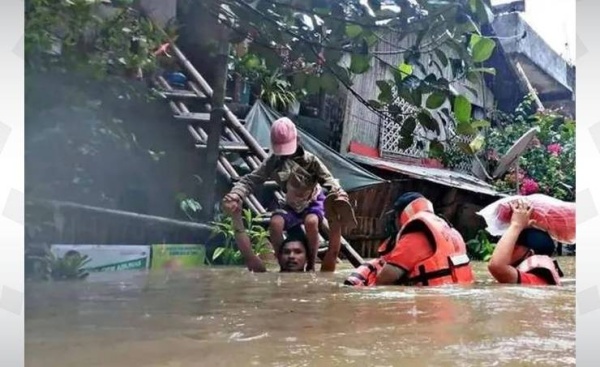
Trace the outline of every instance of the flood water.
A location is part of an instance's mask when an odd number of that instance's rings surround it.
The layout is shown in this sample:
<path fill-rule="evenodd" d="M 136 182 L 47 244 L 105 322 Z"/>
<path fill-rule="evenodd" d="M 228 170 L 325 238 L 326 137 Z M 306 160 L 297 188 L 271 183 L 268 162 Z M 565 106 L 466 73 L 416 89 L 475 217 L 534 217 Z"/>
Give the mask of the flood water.
<path fill-rule="evenodd" d="M 475 263 L 479 283 L 471 287 L 422 288 L 386 287 L 371 289 L 350 289 L 339 285 L 351 269 L 341 269 L 335 274 L 251 274 L 241 268 L 214 268 L 167 274 L 159 273 L 126 272 L 96 275 L 83 282 L 31 283 L 26 284 L 26 327 L 25 362 L 28 367 L 109 367 L 282 366 L 413 366 L 575 366 L 575 283 L 571 282 L 561 287 L 529 287 L 496 285 L 491 281 L 483 263 Z M 567 277 L 573 279 L 575 272 L 575 257 L 561 257 L 559 261 Z"/>

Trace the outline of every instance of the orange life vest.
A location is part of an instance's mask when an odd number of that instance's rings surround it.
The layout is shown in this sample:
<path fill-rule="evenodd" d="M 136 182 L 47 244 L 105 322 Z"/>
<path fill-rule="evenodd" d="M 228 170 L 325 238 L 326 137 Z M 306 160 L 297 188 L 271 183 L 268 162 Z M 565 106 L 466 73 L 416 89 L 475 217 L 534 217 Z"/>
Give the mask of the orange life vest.
<path fill-rule="evenodd" d="M 444 220 L 429 210 L 415 210 L 409 206 L 410 216 L 398 233 L 397 239 L 401 238 L 404 234 L 419 231 L 425 234 L 434 248 L 434 255 L 420 262 L 401 279 L 398 284 L 403 285 L 418 285 L 433 286 L 449 284 L 473 284 L 474 276 L 466 249 L 466 245 L 461 235 Z M 385 260 L 387 254 L 391 253 L 397 241 L 390 241 L 379 248 L 381 257 Z M 406 211 L 401 215 L 405 215 Z"/>
<path fill-rule="evenodd" d="M 348 278 L 344 281 L 344 285 L 357 286 L 372 286 L 376 284 L 377 276 L 385 264 L 384 260 L 380 258 L 376 258 L 378 259 L 373 259 L 364 263 L 355 269 Z"/>
<path fill-rule="evenodd" d="M 527 273 L 531 273 L 539 276 L 545 279 L 550 285 L 561 285 L 560 279 L 563 275 L 562 272 L 558 266 L 557 262 L 550 257 L 545 255 L 534 255 L 527 258 L 516 267 L 520 272 Z"/>

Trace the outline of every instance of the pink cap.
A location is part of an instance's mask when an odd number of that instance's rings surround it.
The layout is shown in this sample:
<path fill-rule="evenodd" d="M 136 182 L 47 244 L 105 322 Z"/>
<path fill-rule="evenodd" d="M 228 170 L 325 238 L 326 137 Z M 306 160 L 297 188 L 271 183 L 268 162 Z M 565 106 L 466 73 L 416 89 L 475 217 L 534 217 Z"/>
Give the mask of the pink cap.
<path fill-rule="evenodd" d="M 274 155 L 291 155 L 297 151 L 297 130 L 294 123 L 288 117 L 283 117 L 273 122 L 271 129 L 271 144 Z"/>

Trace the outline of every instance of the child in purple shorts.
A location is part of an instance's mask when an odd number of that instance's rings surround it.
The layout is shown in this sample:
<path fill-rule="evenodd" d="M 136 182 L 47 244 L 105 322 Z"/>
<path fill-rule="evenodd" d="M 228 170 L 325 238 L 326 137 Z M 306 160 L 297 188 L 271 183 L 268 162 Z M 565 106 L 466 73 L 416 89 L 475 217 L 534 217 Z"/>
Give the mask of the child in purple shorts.
<path fill-rule="evenodd" d="M 280 215 L 284 221 L 284 230 L 288 230 L 304 223 L 305 218 L 309 215 L 315 215 L 321 222 L 325 217 L 325 209 L 324 204 L 326 197 L 325 193 L 321 191 L 315 200 L 310 202 L 309 206 L 300 213 L 296 212 L 293 208 L 286 204 L 284 204 L 282 208 L 274 212 L 273 216 Z"/>
<path fill-rule="evenodd" d="M 242 200 L 252 192 L 257 186 L 270 179 L 275 180 L 285 194 L 285 199 L 280 204 L 280 208 L 274 212 L 269 225 L 270 240 L 277 254 L 284 239 L 284 232 L 304 224 L 310 252 L 306 270 L 314 270 L 319 243 L 319 226 L 324 217 L 331 223 L 330 236 L 341 237 L 341 225 L 356 225 L 354 213 L 345 192 L 323 163 L 314 155 L 304 150 L 298 142 L 297 130 L 293 122 L 287 118 L 281 118 L 273 123 L 271 130 L 271 138 L 272 154 L 254 171 L 241 178 L 223 200 L 223 208 L 230 214 L 241 210 Z"/>

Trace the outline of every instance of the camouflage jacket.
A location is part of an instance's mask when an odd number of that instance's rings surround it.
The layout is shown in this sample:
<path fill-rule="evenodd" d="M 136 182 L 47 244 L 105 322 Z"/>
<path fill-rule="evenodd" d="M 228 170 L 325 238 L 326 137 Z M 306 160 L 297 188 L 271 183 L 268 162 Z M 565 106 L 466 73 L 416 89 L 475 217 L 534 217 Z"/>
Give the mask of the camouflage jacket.
<path fill-rule="evenodd" d="M 257 169 L 241 178 L 234 186 L 231 192 L 239 195 L 242 199 L 246 197 L 256 189 L 256 187 L 269 180 L 273 180 L 277 182 L 281 190 L 287 193 L 288 181 L 292 180 L 305 191 L 309 191 L 313 193 L 308 201 L 314 200 L 314 193 L 319 191 L 319 186 L 323 187 L 329 192 L 337 192 L 342 190 L 338 180 L 334 178 L 330 172 L 320 159 L 302 148 L 300 148 L 300 154 L 291 158 L 283 158 L 273 155 L 269 155 Z M 289 203 L 298 210 L 306 206 L 307 203 Z"/>

